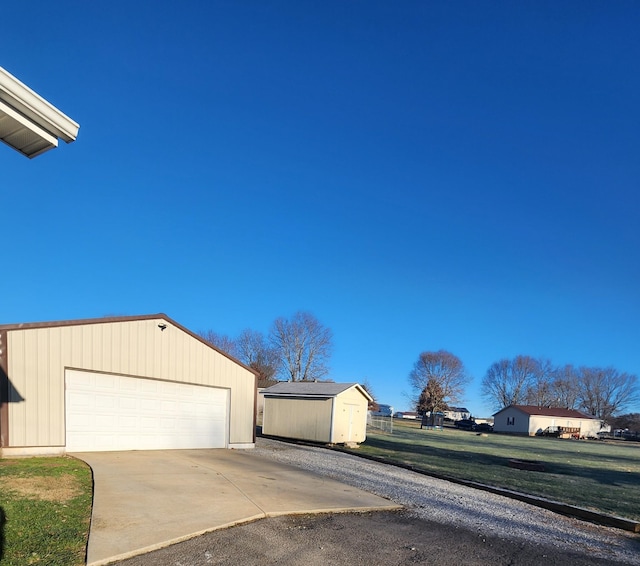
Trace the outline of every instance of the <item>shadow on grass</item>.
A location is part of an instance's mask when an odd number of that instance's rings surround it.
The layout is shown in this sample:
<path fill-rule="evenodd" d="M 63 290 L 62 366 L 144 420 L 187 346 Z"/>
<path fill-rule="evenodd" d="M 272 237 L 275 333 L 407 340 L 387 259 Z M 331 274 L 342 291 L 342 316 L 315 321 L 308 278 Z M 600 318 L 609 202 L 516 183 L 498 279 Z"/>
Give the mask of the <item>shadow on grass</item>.
<path fill-rule="evenodd" d="M 5 541 L 4 529 L 6 521 L 6 516 L 4 511 L 2 507 L 0 507 L 0 561 L 2 561 L 4 555 Z"/>
<path fill-rule="evenodd" d="M 460 471 L 461 467 L 470 463 L 491 466 L 507 465 L 508 458 L 502 456 L 465 450 L 461 451 L 452 450 L 445 447 L 435 447 L 430 445 L 408 444 L 399 443 L 392 440 L 367 437 L 366 446 L 398 455 L 405 463 L 420 464 L 429 468 L 429 459 L 448 461 L 455 472 Z M 438 464 L 433 467 L 442 473 L 448 472 Z M 467 446 L 467 444 L 460 442 L 459 444 Z"/>
<path fill-rule="evenodd" d="M 609 486 L 635 488 L 640 482 L 640 469 L 629 471 L 616 470 L 606 467 L 606 461 L 600 466 L 587 466 L 577 463 L 545 461 L 544 454 L 535 454 L 522 450 L 515 450 L 507 456 L 490 453 L 488 443 L 482 443 L 482 450 L 474 451 L 468 439 L 450 438 L 442 438 L 444 446 L 422 445 L 405 443 L 383 438 L 369 436 L 364 444 L 372 449 L 394 454 L 401 462 L 443 474 L 474 481 L 482 481 L 482 476 L 488 475 L 476 468 L 479 466 L 489 473 L 491 469 L 507 467 L 512 458 L 539 460 L 545 465 L 545 473 L 558 475 L 576 479 L 582 479 Z M 565 451 L 568 459 L 582 457 L 580 453 Z M 449 449 L 446 445 L 463 447 L 463 450 Z M 547 446 L 539 446 L 537 452 L 543 452 Z M 469 471 L 465 470 L 465 466 L 469 466 Z M 554 451 L 554 457 L 559 454 Z M 475 468 L 475 474 L 470 468 Z M 503 451 L 506 447 L 500 446 Z"/>

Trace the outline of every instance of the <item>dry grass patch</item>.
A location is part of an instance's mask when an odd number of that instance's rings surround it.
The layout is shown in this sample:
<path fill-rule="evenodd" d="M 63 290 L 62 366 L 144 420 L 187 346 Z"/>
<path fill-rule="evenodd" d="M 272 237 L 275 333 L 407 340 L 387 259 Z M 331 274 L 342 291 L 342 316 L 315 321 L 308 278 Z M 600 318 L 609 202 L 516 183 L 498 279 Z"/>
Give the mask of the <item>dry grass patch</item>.
<path fill-rule="evenodd" d="M 82 488 L 77 478 L 69 474 L 65 474 L 57 477 L 21 477 L 13 478 L 9 481 L 0 480 L 0 489 L 13 491 L 22 497 L 51 502 L 66 503 L 82 493 Z"/>

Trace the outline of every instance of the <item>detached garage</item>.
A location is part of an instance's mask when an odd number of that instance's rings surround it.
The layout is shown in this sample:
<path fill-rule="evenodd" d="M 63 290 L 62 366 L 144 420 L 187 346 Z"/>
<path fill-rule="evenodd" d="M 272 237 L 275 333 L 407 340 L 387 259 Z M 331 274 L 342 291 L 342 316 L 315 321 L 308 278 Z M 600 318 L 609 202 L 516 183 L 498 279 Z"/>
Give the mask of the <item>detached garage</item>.
<path fill-rule="evenodd" d="M 601 428 L 601 421 L 595 417 L 572 409 L 518 405 L 510 405 L 494 414 L 494 432 L 533 436 L 538 435 L 550 435 L 566 438 L 575 437 L 596 437 Z"/>
<path fill-rule="evenodd" d="M 256 376 L 252 370 L 206 342 L 165 315 L 109 318 L 45 323 L 0 325 L 0 450 L 2 456 L 91 451 L 202 448 L 252 448 L 255 444 Z"/>
<path fill-rule="evenodd" d="M 366 438 L 366 428 L 368 404 L 372 399 L 363 387 L 356 383 L 286 382 L 264 389 L 261 393 L 264 397 L 263 434 L 288 438 L 335 444 L 340 443 L 362 443 Z"/>

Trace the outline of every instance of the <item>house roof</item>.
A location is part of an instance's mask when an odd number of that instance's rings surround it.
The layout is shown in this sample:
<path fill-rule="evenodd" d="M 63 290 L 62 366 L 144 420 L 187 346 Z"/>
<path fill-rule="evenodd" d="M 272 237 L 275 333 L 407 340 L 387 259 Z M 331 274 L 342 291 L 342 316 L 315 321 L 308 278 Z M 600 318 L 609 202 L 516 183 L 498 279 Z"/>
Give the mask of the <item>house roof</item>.
<path fill-rule="evenodd" d="M 566 418 L 593 419 L 597 419 L 597 417 L 572 409 L 548 407 L 542 407 L 527 405 L 510 405 L 495 413 L 494 416 L 508 409 L 516 409 L 530 416 L 545 416 Z"/>
<path fill-rule="evenodd" d="M 0 324 L 0 332 L 5 331 L 27 330 L 32 329 L 87 325 L 92 324 L 120 323 L 147 320 L 161 319 L 180 329 L 187 334 L 228 358 L 257 376 L 258 372 L 229 354 L 205 340 L 201 337 L 175 321 L 162 312 L 157 314 L 126 316 L 109 317 L 85 319 L 27 323 Z"/>
<path fill-rule="evenodd" d="M 79 125 L 0 66 L 0 140 L 29 158 L 32 158 L 58 146 L 58 137 L 68 143 L 75 140 L 78 133 Z"/>
<path fill-rule="evenodd" d="M 357 383 L 344 383 L 322 382 L 300 381 L 298 382 L 285 382 L 279 383 L 263 390 L 263 395 L 318 398 L 323 398 L 336 397 L 341 393 L 355 387 L 370 401 L 372 401 L 371 397 L 362 386 Z"/>

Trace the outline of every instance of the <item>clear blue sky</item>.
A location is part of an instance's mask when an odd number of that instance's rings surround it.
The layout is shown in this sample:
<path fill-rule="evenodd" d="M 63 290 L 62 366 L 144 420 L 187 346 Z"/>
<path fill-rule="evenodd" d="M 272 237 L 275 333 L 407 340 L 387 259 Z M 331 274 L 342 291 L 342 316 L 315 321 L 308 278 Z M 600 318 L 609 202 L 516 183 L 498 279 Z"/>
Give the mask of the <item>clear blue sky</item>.
<path fill-rule="evenodd" d="M 640 3 L 635 1 L 513 2 L 325 0 L 321 1 L 75 2 L 62 1 L 3 4 L 1 65 L 82 125 L 78 140 L 30 161 L 4 146 L 0 147 L 0 205 L 2 224 L 1 322 L 10 323 L 164 312 L 193 331 L 210 330 L 234 336 L 247 327 L 266 332 L 274 318 L 307 309 L 335 333 L 331 377 L 337 381 L 370 381 L 380 401 L 407 410 L 408 374 L 421 351 L 447 349 L 460 357 L 474 378 L 464 403 L 477 416 L 491 414 L 479 395 L 479 382 L 491 363 L 520 354 L 547 357 L 557 364 L 609 366 L 640 375 Z"/>

